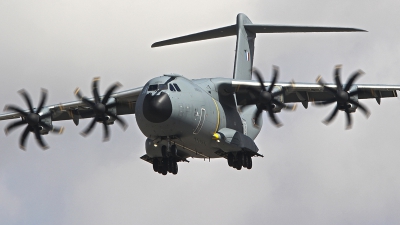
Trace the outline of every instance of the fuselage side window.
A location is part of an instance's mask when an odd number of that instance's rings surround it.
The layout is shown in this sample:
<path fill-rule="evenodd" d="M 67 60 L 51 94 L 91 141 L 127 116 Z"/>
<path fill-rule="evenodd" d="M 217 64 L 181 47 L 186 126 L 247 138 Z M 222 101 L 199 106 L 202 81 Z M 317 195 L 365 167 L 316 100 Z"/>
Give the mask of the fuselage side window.
<path fill-rule="evenodd" d="M 175 89 L 173 85 L 171 84 L 169 84 L 170 91 L 175 91 Z"/>
<path fill-rule="evenodd" d="M 173 84 L 175 88 L 178 92 L 181 92 L 181 90 L 177 84 L 175 83 L 173 83 Z"/>

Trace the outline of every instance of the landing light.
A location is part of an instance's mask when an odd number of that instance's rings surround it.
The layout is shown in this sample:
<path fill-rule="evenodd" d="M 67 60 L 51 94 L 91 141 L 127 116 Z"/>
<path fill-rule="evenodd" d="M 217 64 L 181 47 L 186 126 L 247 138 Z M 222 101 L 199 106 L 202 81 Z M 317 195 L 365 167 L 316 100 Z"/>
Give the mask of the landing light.
<path fill-rule="evenodd" d="M 212 139 L 218 141 L 216 142 L 220 142 L 221 136 L 220 134 L 216 133 L 214 133 L 212 137 Z"/>

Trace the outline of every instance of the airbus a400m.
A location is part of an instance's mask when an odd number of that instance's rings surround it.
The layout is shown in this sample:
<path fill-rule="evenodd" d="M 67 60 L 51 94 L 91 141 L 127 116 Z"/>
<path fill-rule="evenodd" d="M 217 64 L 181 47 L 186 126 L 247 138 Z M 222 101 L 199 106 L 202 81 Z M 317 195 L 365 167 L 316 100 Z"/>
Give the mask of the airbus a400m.
<path fill-rule="evenodd" d="M 85 136 L 91 132 L 97 123 L 101 123 L 104 130 L 104 141 L 109 139 L 109 126 L 116 122 L 124 128 L 128 125 L 120 115 L 135 114 L 138 127 L 147 138 L 145 145 L 146 152 L 141 158 L 153 165 L 154 171 L 166 175 L 167 173 L 178 174 L 178 162 L 185 162 L 189 158 L 226 158 L 229 166 L 239 170 L 243 168 L 252 169 L 252 157 L 262 156 L 254 141 L 263 125 L 262 112 L 266 112 L 272 123 L 278 127 L 282 125 L 275 114 L 285 110 L 294 110 L 297 102 L 308 108 L 309 101 L 319 105 L 335 104 L 334 110 L 323 122 L 330 123 L 341 110 L 346 114 L 347 128 L 352 126 L 351 114 L 359 109 L 368 117 L 369 110 L 358 101 L 362 99 L 374 98 L 380 104 L 381 98 L 396 97 L 400 86 L 394 85 L 359 85 L 354 82 L 363 72 L 357 71 L 349 77 L 346 83 L 342 83 L 340 76 L 341 66 L 336 66 L 334 70 L 334 84 L 327 84 L 319 77 L 316 83 L 278 83 L 279 67 L 273 67 L 271 82 L 266 82 L 260 72 L 253 68 L 254 44 L 257 33 L 320 32 L 361 32 L 365 30 L 351 28 L 265 25 L 253 24 L 245 14 L 239 14 L 234 25 L 184 36 L 154 43 L 151 47 L 156 47 L 237 35 L 233 78 L 206 78 L 191 80 L 177 74 L 168 74 L 150 79 L 144 86 L 115 93 L 120 84 L 113 84 L 103 95 L 99 95 L 98 86 L 99 78 L 95 78 L 92 83 L 93 97 L 87 98 L 78 89 L 74 92 L 78 100 L 70 102 L 45 106 L 47 93 L 44 89 L 37 109 L 33 107 L 29 95 L 21 89 L 20 93 L 28 106 L 27 110 L 9 104 L 5 108 L 11 112 L 0 116 L 0 120 L 22 118 L 8 125 L 5 131 L 8 133 L 18 127 L 26 125 L 19 142 L 21 149 L 25 149 L 25 143 L 29 133 L 33 133 L 40 146 L 44 149 L 49 148 L 41 136 L 52 132 L 61 133 L 64 128 L 53 126 L 54 121 L 71 120 L 78 126 L 80 119 L 93 118 L 88 126 L 81 133 Z M 253 73 L 257 80 L 251 80 Z"/>

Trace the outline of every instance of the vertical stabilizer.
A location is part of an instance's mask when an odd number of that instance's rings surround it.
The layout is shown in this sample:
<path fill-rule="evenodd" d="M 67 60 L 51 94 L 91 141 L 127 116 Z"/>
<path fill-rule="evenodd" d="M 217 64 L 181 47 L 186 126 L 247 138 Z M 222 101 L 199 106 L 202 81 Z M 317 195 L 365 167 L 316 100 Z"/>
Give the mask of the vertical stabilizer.
<path fill-rule="evenodd" d="M 236 29 L 237 33 L 235 59 L 233 77 L 235 79 L 251 80 L 253 62 L 254 50 L 254 43 L 256 36 L 256 34 L 250 31 L 245 29 L 245 25 L 253 24 L 248 17 L 241 13 L 237 15 Z"/>

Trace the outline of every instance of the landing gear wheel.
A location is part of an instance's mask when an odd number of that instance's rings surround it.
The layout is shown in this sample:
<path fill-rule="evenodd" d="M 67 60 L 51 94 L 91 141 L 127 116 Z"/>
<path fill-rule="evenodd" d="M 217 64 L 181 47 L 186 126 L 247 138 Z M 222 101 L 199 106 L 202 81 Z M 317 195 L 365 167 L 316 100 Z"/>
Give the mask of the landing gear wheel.
<path fill-rule="evenodd" d="M 162 157 L 165 158 L 167 157 L 167 146 L 163 145 L 161 148 Z"/>
<path fill-rule="evenodd" d="M 158 172 L 159 168 L 159 163 L 157 162 L 159 162 L 157 158 L 154 158 L 153 161 L 153 168 L 154 172 Z"/>
<path fill-rule="evenodd" d="M 249 169 L 249 171 L 252 167 L 252 160 L 251 156 L 248 156 L 248 162 L 247 169 Z"/>
<path fill-rule="evenodd" d="M 241 164 L 238 162 L 236 162 L 236 167 L 234 167 L 238 170 L 241 170 L 242 168 L 242 164 Z"/>
<path fill-rule="evenodd" d="M 234 155 L 232 153 L 228 153 L 227 162 L 228 160 L 228 165 L 231 167 L 233 167 L 234 163 Z"/>
<path fill-rule="evenodd" d="M 238 168 L 239 167 L 241 168 L 237 170 L 240 170 L 243 165 L 244 159 L 244 154 L 242 152 L 238 152 L 236 156 L 236 160 L 238 164 Z"/>
<path fill-rule="evenodd" d="M 170 151 L 173 156 L 177 156 L 177 148 L 175 144 L 170 147 Z"/>
<path fill-rule="evenodd" d="M 177 162 L 174 162 L 173 167 L 172 173 L 175 175 L 178 173 L 178 166 Z"/>
<path fill-rule="evenodd" d="M 166 158 L 164 159 L 163 159 L 162 163 L 163 163 L 162 167 L 162 171 L 161 171 L 163 175 L 166 175 L 168 171 L 168 162 Z"/>
<path fill-rule="evenodd" d="M 247 154 L 243 153 L 243 167 L 246 168 L 247 168 L 248 165 L 248 161 L 249 157 Z"/>
<path fill-rule="evenodd" d="M 172 173 L 174 166 L 175 160 L 173 158 L 169 158 L 168 161 L 168 172 Z"/>

